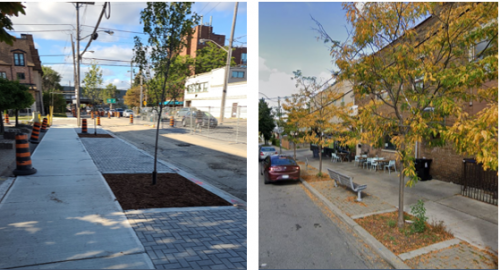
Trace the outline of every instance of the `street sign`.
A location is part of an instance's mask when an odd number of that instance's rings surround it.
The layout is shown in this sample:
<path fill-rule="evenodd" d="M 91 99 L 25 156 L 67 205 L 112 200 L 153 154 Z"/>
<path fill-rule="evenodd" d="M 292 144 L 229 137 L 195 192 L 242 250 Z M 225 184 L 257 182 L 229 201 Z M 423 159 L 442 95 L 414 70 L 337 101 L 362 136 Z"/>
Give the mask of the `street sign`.
<path fill-rule="evenodd" d="M 107 98 L 107 103 L 109 104 L 112 103 L 110 104 L 115 104 L 116 103 L 116 99 L 114 98 L 109 98 L 108 100 Z"/>

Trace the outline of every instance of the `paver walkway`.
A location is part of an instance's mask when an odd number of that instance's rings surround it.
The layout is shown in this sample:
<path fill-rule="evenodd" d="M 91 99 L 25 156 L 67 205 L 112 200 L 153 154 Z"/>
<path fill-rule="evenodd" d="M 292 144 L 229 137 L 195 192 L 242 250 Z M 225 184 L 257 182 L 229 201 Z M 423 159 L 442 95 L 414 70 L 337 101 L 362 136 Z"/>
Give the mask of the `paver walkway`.
<path fill-rule="evenodd" d="M 201 207 L 187 211 L 179 209 L 160 210 L 156 212 L 140 211 L 127 211 L 126 215 L 143 244 L 157 269 L 201 268 L 214 269 L 246 269 L 246 211 L 232 207 L 220 207 L 206 210 Z"/>

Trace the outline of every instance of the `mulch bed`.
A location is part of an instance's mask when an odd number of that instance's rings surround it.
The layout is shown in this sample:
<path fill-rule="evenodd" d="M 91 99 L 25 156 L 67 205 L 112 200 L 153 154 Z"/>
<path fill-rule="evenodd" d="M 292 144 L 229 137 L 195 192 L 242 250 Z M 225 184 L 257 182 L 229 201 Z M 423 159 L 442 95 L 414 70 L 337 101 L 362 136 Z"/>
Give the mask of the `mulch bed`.
<path fill-rule="evenodd" d="M 222 206 L 228 206 L 232 204 L 192 182 L 180 175 L 171 173 L 163 173 L 157 175 L 156 185 L 152 186 L 152 174 L 105 174 L 103 175 L 112 190 L 123 210 L 176 207 Z"/>
<path fill-rule="evenodd" d="M 84 134 L 78 133 L 78 136 L 82 138 L 114 138 L 114 137 L 108 134 Z"/>
<path fill-rule="evenodd" d="M 318 177 L 317 173 L 318 175 L 319 170 L 311 166 L 307 166 L 307 172 L 305 169 L 305 163 L 300 161 L 296 163 L 301 167 L 301 177 L 304 181 L 309 182 L 311 182 L 332 181 L 327 172 L 323 172 L 322 176 Z"/>
<path fill-rule="evenodd" d="M 400 230 L 397 226 L 398 211 L 394 212 L 369 216 L 364 218 L 356 219 L 355 221 L 390 250 L 397 255 L 421 248 L 440 242 L 454 238 L 452 234 L 448 232 L 444 225 L 436 223 L 431 225 L 427 223 L 426 230 L 422 233 L 409 233 L 411 224 L 405 224 L 404 228 Z M 413 220 L 414 217 L 404 212 L 404 220 Z M 392 226 L 388 225 L 392 222 Z"/>

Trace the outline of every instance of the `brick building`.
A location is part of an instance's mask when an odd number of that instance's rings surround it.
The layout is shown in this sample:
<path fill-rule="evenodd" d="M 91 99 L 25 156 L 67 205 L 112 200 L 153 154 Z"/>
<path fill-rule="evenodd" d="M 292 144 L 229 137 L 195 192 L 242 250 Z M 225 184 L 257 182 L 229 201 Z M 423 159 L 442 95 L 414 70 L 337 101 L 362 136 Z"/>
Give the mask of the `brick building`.
<path fill-rule="evenodd" d="M 200 43 L 200 39 L 209 39 L 221 46 L 224 47 L 226 38 L 225 35 L 219 35 L 213 33 L 213 27 L 208 25 L 204 25 L 200 24 L 194 28 L 194 33 L 190 37 L 186 45 L 182 50 L 180 54 L 182 56 L 188 55 L 195 59 L 197 50 L 201 49 L 208 45 Z M 247 60 L 247 47 L 233 47 L 232 55 L 237 65 L 242 66 L 246 66 Z"/>
<path fill-rule="evenodd" d="M 415 149 L 415 158 L 424 158 L 433 160 L 431 166 L 430 173 L 434 179 L 450 182 L 460 183 L 463 175 L 463 159 L 468 157 L 457 154 L 452 144 L 448 143 L 441 147 L 436 147 L 430 146 L 431 140 L 423 140 L 412 146 L 407 146 Z M 391 134 L 388 133 L 384 139 L 382 148 L 371 147 L 367 144 L 359 145 L 356 150 L 357 155 L 366 153 L 370 156 L 375 156 L 384 157 L 390 159 L 396 159 L 396 152 L 390 142 Z M 422 43 L 426 41 L 426 34 L 430 31 L 435 31 L 433 27 L 439 19 L 432 15 L 413 28 L 417 33 L 417 40 Z M 475 115 L 487 106 L 487 101 L 482 101 L 471 100 L 462 103 L 462 109 L 470 115 Z M 468 55 L 460 59 L 455 59 L 459 64 L 474 61 L 478 51 L 484 50 L 483 42 L 479 42 L 469 50 Z M 377 95 L 372 95 L 368 98 L 356 100 L 356 104 L 361 108 L 372 98 L 378 100 L 387 98 L 387 94 L 382 91 Z M 455 123 L 456 118 L 449 116 L 443 118 L 442 122 L 446 126 L 450 127 Z M 395 111 L 386 106 L 382 106 L 377 111 L 386 115 L 392 113 L 393 115 Z M 498 85 L 498 80 L 493 80 L 485 83 L 480 87 L 485 89 L 494 86 Z M 478 89 L 474 88 L 466 90 L 470 95 L 477 95 Z M 389 44 L 375 54 L 384 54 L 384 50 L 391 48 Z M 422 86 L 424 82 L 420 78 Z M 433 108 L 429 108 L 430 113 Z M 416 79 L 415 84 L 419 83 Z M 395 43 L 399 42 L 396 39 Z"/>
<path fill-rule="evenodd" d="M 3 42 L 0 43 L 0 76 L 9 80 L 17 80 L 22 84 L 27 85 L 31 94 L 32 94 L 36 102 L 30 107 L 31 111 L 37 111 L 44 115 L 42 92 L 42 78 L 43 74 L 41 62 L 39 56 L 38 51 L 35 47 L 32 35 L 25 34 L 21 34 L 21 37 L 16 39 L 13 44 L 13 47 Z"/>

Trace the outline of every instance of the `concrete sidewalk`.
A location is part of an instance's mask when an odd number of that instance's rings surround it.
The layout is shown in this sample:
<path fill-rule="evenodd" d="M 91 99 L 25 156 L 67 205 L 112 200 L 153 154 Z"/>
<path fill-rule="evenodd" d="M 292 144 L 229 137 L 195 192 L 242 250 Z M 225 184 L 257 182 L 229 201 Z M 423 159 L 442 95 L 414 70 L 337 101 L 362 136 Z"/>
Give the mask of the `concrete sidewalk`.
<path fill-rule="evenodd" d="M 37 169 L 37 173 L 29 176 L 18 176 L 3 199 L 0 203 L 0 268 L 26 267 L 31 268 L 92 268 L 96 269 L 111 268 L 154 268 L 152 263 L 118 203 L 114 200 L 114 196 L 73 129 L 54 126 L 48 130 L 32 156 L 33 167 Z"/>
<path fill-rule="evenodd" d="M 430 221 L 443 221 L 444 225 L 453 233 L 456 238 L 464 241 L 473 246 L 498 254 L 498 207 L 459 195 L 462 186 L 437 180 L 419 182 L 412 188 L 405 187 L 405 211 L 410 212 L 411 206 L 421 199 L 425 201 L 426 214 Z M 399 195 L 399 178 L 398 173 L 392 173 L 363 169 L 357 166 L 352 162 L 331 162 L 329 158 L 324 158 L 322 171 L 326 173 L 328 168 L 337 170 L 353 177 L 356 183 L 369 185 L 363 195 L 363 206 L 346 200 L 348 196 L 353 197 L 355 193 L 349 193 L 342 189 L 336 189 L 330 184 L 320 182 L 310 183 L 310 187 L 318 191 L 322 196 L 350 218 L 354 219 L 378 213 L 397 210 Z M 309 166 L 319 169 L 319 159 L 312 159 L 312 152 L 308 149 L 297 150 L 297 160 L 305 162 L 307 157 Z M 282 153 L 294 156 L 292 151 L 285 151 Z M 479 266 L 472 265 L 472 269 Z M 437 267 L 437 264 L 430 267 Z"/>

